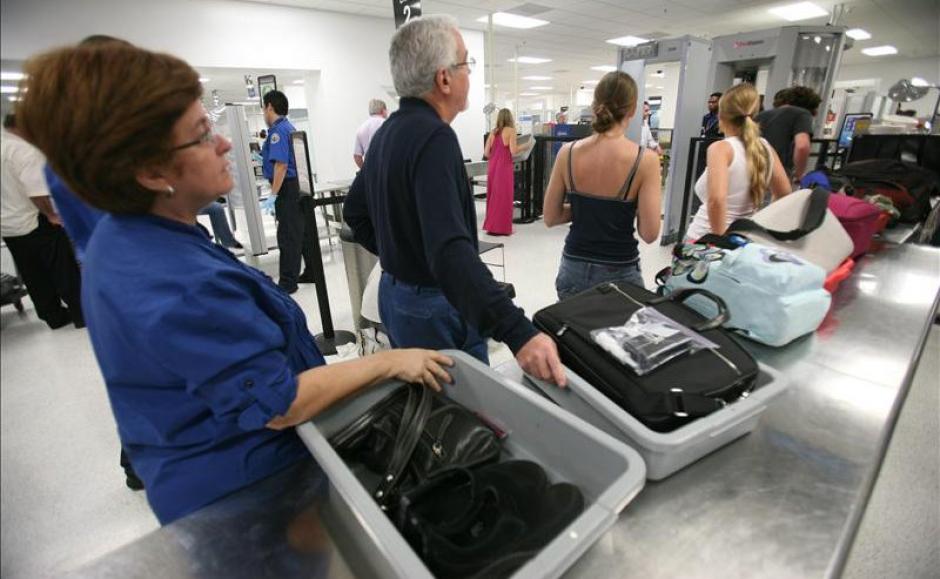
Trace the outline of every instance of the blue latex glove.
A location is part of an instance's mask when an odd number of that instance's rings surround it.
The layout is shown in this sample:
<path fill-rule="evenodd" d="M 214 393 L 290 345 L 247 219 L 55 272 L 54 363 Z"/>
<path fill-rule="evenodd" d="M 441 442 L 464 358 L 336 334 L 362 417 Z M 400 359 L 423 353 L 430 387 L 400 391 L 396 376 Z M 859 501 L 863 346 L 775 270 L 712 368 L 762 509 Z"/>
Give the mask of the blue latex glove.
<path fill-rule="evenodd" d="M 260 202 L 261 210 L 269 215 L 274 216 L 275 212 L 274 205 L 276 196 L 271 195 L 273 196 L 269 196 Z"/>

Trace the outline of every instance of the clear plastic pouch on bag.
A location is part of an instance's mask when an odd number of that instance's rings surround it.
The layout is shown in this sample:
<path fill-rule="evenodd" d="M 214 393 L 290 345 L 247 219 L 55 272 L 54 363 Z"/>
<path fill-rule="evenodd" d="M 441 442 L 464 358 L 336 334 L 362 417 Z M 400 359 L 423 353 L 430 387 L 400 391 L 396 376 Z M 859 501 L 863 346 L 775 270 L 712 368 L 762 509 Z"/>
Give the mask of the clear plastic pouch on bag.
<path fill-rule="evenodd" d="M 708 348 L 715 349 L 717 345 L 689 328 L 669 318 L 651 307 L 643 307 L 632 314 L 625 324 L 593 330 L 591 335 L 594 342 L 622 363 L 635 371 L 637 375 L 645 375 L 673 359 Z"/>

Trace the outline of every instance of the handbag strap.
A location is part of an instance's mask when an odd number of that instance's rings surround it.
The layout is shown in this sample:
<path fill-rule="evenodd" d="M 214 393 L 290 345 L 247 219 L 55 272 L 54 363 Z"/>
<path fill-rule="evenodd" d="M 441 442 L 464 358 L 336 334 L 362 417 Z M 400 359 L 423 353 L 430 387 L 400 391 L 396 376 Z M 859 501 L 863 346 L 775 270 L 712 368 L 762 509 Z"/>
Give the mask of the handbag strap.
<path fill-rule="evenodd" d="M 409 388 L 408 397 L 397 434 L 391 459 L 386 471 L 373 496 L 385 511 L 389 500 L 399 485 L 423 432 L 432 408 L 432 394 L 425 386 L 411 384 Z"/>
<path fill-rule="evenodd" d="M 734 221 L 728 228 L 727 232 L 743 232 L 754 231 L 766 234 L 779 241 L 793 241 L 804 237 L 819 228 L 825 220 L 830 192 L 818 186 L 811 191 L 807 208 L 800 226 L 794 229 L 787 231 L 772 230 L 765 227 L 748 218 L 741 218 Z"/>

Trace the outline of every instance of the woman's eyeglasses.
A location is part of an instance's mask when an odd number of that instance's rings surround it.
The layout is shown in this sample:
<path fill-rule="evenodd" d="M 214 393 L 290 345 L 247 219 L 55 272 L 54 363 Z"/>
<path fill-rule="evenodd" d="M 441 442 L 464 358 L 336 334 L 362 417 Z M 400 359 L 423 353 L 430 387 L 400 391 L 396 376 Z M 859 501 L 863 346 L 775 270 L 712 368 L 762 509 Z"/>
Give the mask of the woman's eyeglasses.
<path fill-rule="evenodd" d="M 206 131 L 200 137 L 192 141 L 172 147 L 170 150 L 172 152 L 199 145 L 214 143 L 217 137 L 211 128 Z"/>

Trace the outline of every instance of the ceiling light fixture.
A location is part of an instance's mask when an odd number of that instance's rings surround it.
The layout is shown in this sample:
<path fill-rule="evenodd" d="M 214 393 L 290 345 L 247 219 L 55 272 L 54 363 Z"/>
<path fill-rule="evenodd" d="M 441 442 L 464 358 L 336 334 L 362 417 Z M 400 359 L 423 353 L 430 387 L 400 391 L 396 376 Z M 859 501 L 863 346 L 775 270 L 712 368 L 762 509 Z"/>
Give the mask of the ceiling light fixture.
<path fill-rule="evenodd" d="M 9 85 L 2 85 L 0 88 L 0 93 L 5 94 L 14 94 L 19 92 L 18 87 Z"/>
<path fill-rule="evenodd" d="M 845 35 L 855 40 L 866 40 L 871 38 L 871 34 L 865 30 L 860 28 L 854 28 L 846 31 Z"/>
<path fill-rule="evenodd" d="M 539 94 L 538 93 L 524 92 L 523 93 L 519 93 L 519 96 L 528 97 L 539 96 Z"/>
<path fill-rule="evenodd" d="M 873 47 L 862 49 L 862 53 L 869 56 L 880 56 L 897 54 L 897 50 L 894 46 L 888 45 L 881 46 Z"/>
<path fill-rule="evenodd" d="M 7 99 L 8 101 L 15 102 L 19 101 L 22 99 L 18 96 L 8 96 Z"/>
<path fill-rule="evenodd" d="M 636 46 L 651 41 L 645 38 L 629 35 L 621 37 L 606 40 L 607 43 L 613 44 L 621 46 L 630 47 Z"/>
<path fill-rule="evenodd" d="M 549 86 L 532 86 L 531 85 L 530 90 L 553 90 L 553 87 Z"/>
<path fill-rule="evenodd" d="M 547 63 L 552 61 L 551 59 L 538 57 L 524 56 L 518 56 L 518 63 L 523 64 L 542 64 Z M 516 62 L 517 60 L 516 58 L 510 58 L 507 62 Z"/>
<path fill-rule="evenodd" d="M 926 87 L 930 85 L 924 78 L 920 77 L 913 77 L 910 81 L 911 85 L 918 87 Z"/>
<path fill-rule="evenodd" d="M 210 79 L 206 77 L 200 77 L 199 80 L 200 83 L 206 83 L 210 82 L 211 79 Z"/>
<path fill-rule="evenodd" d="M 522 77 L 523 80 L 536 81 L 543 81 L 552 80 L 552 77 L 548 76 L 544 76 L 535 75 L 531 76 L 526 76 Z"/>
<path fill-rule="evenodd" d="M 26 78 L 25 74 L 21 72 L 8 72 L 4 71 L 0 73 L 0 80 L 9 81 L 18 81 L 22 80 Z"/>
<path fill-rule="evenodd" d="M 798 21 L 825 16 L 829 13 L 822 8 L 811 2 L 800 2 L 769 9 L 769 12 L 780 18 L 789 21 Z"/>
<path fill-rule="evenodd" d="M 521 29 L 530 29 L 546 25 L 550 23 L 549 21 L 508 13 L 502 12 L 497 12 L 492 14 L 493 24 L 498 26 Z M 488 15 L 477 19 L 477 22 L 488 23 Z"/>
<path fill-rule="evenodd" d="M 292 84 L 300 85 L 305 83 L 304 79 L 299 79 L 292 81 Z"/>
<path fill-rule="evenodd" d="M 591 67 L 591 71 L 592 70 L 603 72 L 612 72 L 617 70 L 616 66 L 608 65 L 600 65 Z"/>
<path fill-rule="evenodd" d="M 599 82 L 599 80 L 583 80 L 582 83 L 587 84 L 598 84 Z"/>

